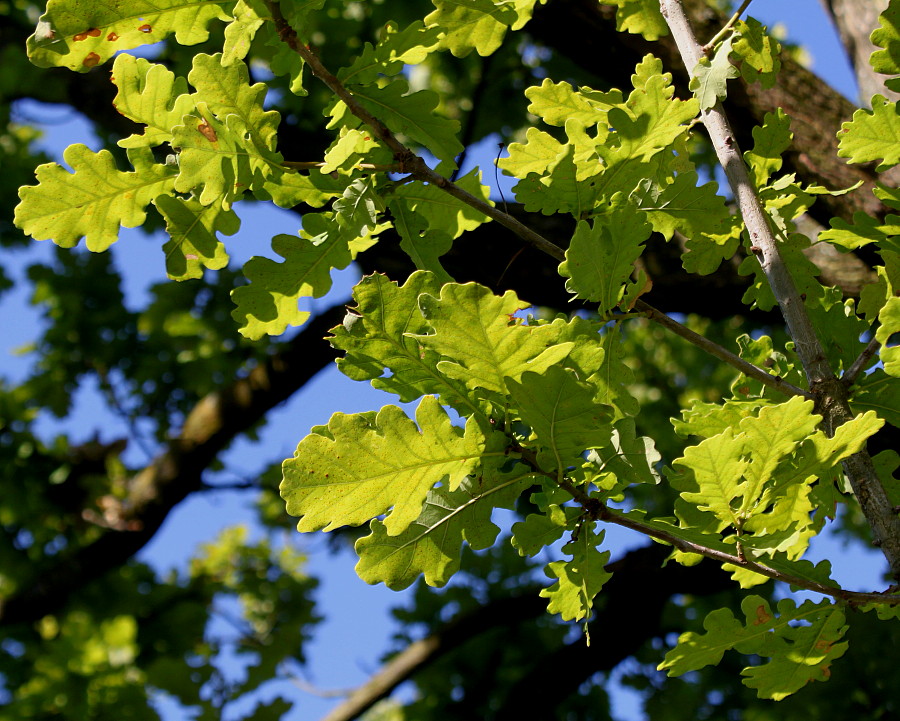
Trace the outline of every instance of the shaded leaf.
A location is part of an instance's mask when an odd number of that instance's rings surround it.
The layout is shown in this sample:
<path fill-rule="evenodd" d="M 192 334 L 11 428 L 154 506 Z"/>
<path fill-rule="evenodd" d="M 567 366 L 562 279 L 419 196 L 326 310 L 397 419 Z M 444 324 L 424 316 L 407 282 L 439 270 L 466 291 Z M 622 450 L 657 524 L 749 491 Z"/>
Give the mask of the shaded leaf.
<path fill-rule="evenodd" d="M 154 203 L 165 219 L 169 239 L 163 246 L 166 258 L 167 275 L 174 280 L 203 277 L 203 267 L 215 270 L 225 267 L 228 262 L 228 256 L 217 234 L 232 235 L 238 231 L 241 222 L 232 210 L 223 210 L 220 204 L 203 205 L 194 198 L 186 200 L 171 195 L 163 195 L 156 198 Z"/>
<path fill-rule="evenodd" d="M 610 215 L 597 219 L 591 224 L 585 221 L 579 222 L 566 253 L 566 259 L 559 267 L 559 274 L 570 279 L 566 283 L 567 289 L 578 297 L 597 302 L 599 313 L 605 313 L 616 307 L 623 296 L 625 285 L 634 269 L 634 263 L 641 254 L 644 241 L 650 236 L 651 228 L 643 213 L 629 204 L 610 210 Z"/>

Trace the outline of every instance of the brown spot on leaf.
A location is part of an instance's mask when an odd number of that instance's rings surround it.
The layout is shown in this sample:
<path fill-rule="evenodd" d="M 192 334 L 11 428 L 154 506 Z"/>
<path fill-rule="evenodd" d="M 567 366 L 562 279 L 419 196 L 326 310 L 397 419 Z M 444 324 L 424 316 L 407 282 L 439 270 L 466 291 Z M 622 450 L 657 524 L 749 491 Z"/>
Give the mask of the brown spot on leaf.
<path fill-rule="evenodd" d="M 151 33 L 152 31 L 152 27 L 148 24 L 144 24 L 140 26 L 139 25 L 138 30 L 143 33 Z"/>
<path fill-rule="evenodd" d="M 107 37 L 106 39 L 111 42 L 115 42 L 119 38 L 118 34 L 114 32 L 110 32 Z"/>
<path fill-rule="evenodd" d="M 101 58 L 97 53 L 91 52 L 84 59 L 82 63 L 85 67 L 89 68 L 93 67 L 97 65 L 101 62 Z"/>
<path fill-rule="evenodd" d="M 217 135 L 212 127 L 208 123 L 205 119 L 198 126 L 198 131 L 206 137 L 209 141 L 213 143 L 217 142 Z"/>
<path fill-rule="evenodd" d="M 764 605 L 760 604 L 756 609 L 756 620 L 754 621 L 754 625 L 760 625 L 765 624 L 771 621 L 772 617 L 767 611 Z"/>
<path fill-rule="evenodd" d="M 77 42 L 85 40 L 89 37 L 100 37 L 101 31 L 97 28 L 92 28 L 88 30 L 77 34 L 73 36 L 73 41 Z"/>

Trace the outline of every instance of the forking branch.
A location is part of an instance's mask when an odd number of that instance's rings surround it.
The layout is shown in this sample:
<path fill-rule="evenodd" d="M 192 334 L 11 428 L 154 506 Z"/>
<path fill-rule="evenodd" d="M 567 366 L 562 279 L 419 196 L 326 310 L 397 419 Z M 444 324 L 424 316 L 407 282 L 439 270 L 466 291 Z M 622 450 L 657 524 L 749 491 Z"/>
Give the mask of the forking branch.
<path fill-rule="evenodd" d="M 700 112 L 720 163 L 727 176 L 751 241 L 772 291 L 781 309 L 817 403 L 817 411 L 823 415 L 826 431 L 832 435 L 836 428 L 854 416 L 849 405 L 847 387 L 835 375 L 827 360 L 825 352 L 807 313 L 805 305 L 782 258 L 778 245 L 721 103 Z M 874 543 L 881 548 L 888 561 L 893 578 L 900 582 L 900 519 L 894 510 L 878 477 L 868 452 L 864 450 L 850 457 L 844 464 L 849 481 L 874 534 Z M 702 49 L 692 30 L 681 0 L 661 0 L 661 10 L 668 23 L 688 72 L 696 67 L 702 57 Z"/>
<path fill-rule="evenodd" d="M 528 244 L 559 261 L 565 260 L 565 251 L 510 215 L 476 197 L 432 169 L 417 155 L 399 140 L 387 126 L 360 104 L 334 74 L 325 67 L 313 51 L 302 42 L 282 14 L 277 0 L 266 0 L 281 39 L 300 55 L 316 77 L 346 104 L 351 113 L 371 128 L 393 153 L 398 165 L 398 172 L 408 173 L 416 179 L 431 184 L 501 224 Z M 717 358 L 731 365 L 744 374 L 786 395 L 798 395 L 809 398 L 810 394 L 750 363 L 723 347 L 701 336 L 638 298 L 634 309 Z"/>

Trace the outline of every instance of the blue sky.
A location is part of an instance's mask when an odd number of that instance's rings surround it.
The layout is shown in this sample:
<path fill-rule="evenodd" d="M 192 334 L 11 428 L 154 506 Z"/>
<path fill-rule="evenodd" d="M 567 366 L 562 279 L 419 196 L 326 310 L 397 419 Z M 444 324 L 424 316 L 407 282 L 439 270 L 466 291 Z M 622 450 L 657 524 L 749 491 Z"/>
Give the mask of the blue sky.
<path fill-rule="evenodd" d="M 317 598 L 326 620 L 319 628 L 310 650 L 309 683 L 324 689 L 354 687 L 379 668 L 379 658 L 388 648 L 393 628 L 387 612 L 391 606 L 403 603 L 405 595 L 394 593 L 381 586 L 371 587 L 358 580 L 352 570 L 356 559 L 349 552 L 336 557 L 324 552 L 324 538 L 287 532 L 286 540 L 310 551 L 310 572 L 322 580 Z M 285 405 L 272 413 L 257 445 L 241 440 L 225 455 L 226 464 L 249 477 L 273 460 L 291 456 L 296 444 L 310 426 L 325 422 L 334 411 L 356 412 L 395 402 L 366 384 L 354 383 L 330 367 Z M 158 569 L 183 568 L 188 552 L 229 524 L 252 522 L 252 494 L 234 492 L 193 497 L 174 511 L 157 537 L 140 555 Z M 852 99 L 856 93 L 852 74 L 834 33 L 817 0 L 755 0 L 749 12 L 771 26 L 779 22 L 786 28 L 788 38 L 803 45 L 810 54 L 813 69 Z M 149 285 L 164 279 L 160 238 L 149 238 L 136 231 L 125 231 L 114 249 L 116 260 L 126 279 L 127 302 L 135 308 L 143 305 Z M 14 380 L 24 376 L 29 358 L 10 354 L 35 336 L 38 316 L 28 304 L 24 285 L 0 299 L 0 311 L 4 320 L 4 346 L 0 354 L 0 373 Z M 278 233 L 294 234 L 298 228 L 297 216 L 286 211 L 259 206 L 239 209 L 243 229 L 228 242 L 230 253 L 237 263 L 268 249 L 268 239 Z M 24 104 L 18 110 L 26 116 L 53 121 L 46 125 L 43 146 L 58 158 L 67 144 L 82 141 L 98 149 L 85 124 L 67 111 Z M 80 394 L 77 412 L 64 422 L 43 418 L 41 429 L 48 434 L 77 428 L 86 439 L 99 428 L 104 439 L 122 434 L 112 418 L 96 419 L 97 400 L 88 388 Z M 846 565 L 837 572 L 851 587 L 869 585 L 878 567 L 858 553 L 845 554 Z M 336 702 L 317 698 L 288 684 L 286 692 L 299 702 L 290 719 L 315 719 L 325 714 Z M 32 248 L 13 257 L 11 274 L 21 280 L 26 265 L 49 256 L 49 245 L 36 242 Z M 328 297 L 313 303 L 313 308 L 328 306 L 346 296 L 355 278 L 351 269 L 336 278 L 336 290 Z M 625 694 L 615 696 L 622 718 L 639 718 L 634 700 Z M 472 160 L 489 169 L 497 145 L 487 142 L 481 152 L 472 155 Z M 628 531 L 617 535 L 617 542 L 628 543 Z M 493 172 L 485 171 L 485 183 L 494 184 Z M 166 705 L 168 719 L 180 718 Z"/>

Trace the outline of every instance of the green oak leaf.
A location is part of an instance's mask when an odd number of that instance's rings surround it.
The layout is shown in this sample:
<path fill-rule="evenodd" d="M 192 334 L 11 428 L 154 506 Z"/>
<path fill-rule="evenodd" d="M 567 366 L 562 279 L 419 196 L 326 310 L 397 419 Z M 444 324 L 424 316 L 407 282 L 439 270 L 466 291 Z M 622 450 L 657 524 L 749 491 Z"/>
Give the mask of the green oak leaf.
<path fill-rule="evenodd" d="M 563 547 L 563 552 L 572 556 L 571 560 L 550 562 L 546 568 L 548 577 L 557 579 L 554 584 L 540 592 L 540 596 L 549 599 L 548 609 L 550 613 L 559 614 L 564 621 L 581 620 L 587 618 L 591 611 L 595 597 L 613 574 L 605 569 L 610 557 L 609 551 L 601 551 L 597 549 L 602 542 L 606 532 L 596 533 L 585 524 L 575 538 Z"/>
<path fill-rule="evenodd" d="M 900 162 L 900 113 L 895 102 L 890 102 L 880 95 L 875 95 L 872 99 L 872 110 L 860 109 L 855 112 L 851 121 L 843 123 L 838 134 L 840 138 L 838 156 L 848 158 L 849 162 L 860 163 L 881 161 L 876 171 L 880 172 Z"/>
<path fill-rule="evenodd" d="M 883 485 L 888 496 L 889 502 L 894 506 L 900 505 L 900 478 L 896 474 L 900 465 L 900 454 L 894 450 L 886 450 L 879 453 L 872 458 L 874 468 L 879 479 Z"/>
<path fill-rule="evenodd" d="M 179 152 L 179 175 L 175 185 L 178 192 L 191 192 L 203 187 L 198 196 L 201 203 L 206 205 L 220 198 L 225 210 L 247 190 L 260 191 L 268 183 L 276 182 L 285 171 L 282 165 L 282 156 L 275 149 L 279 112 L 263 110 L 266 86 L 260 82 L 250 87 L 247 66 L 240 60 L 226 67 L 221 64 L 221 55 L 195 55 L 188 79 L 196 89 L 196 112 L 183 117 L 183 123 L 172 128 L 172 144 Z"/>
<path fill-rule="evenodd" d="M 328 424 L 333 440 L 317 434 L 309 435 L 300 442 L 293 458 L 284 461 L 280 490 L 289 514 L 300 517 L 297 529 L 303 532 L 359 525 L 390 511 L 383 523 L 388 536 L 400 536 L 420 515 L 428 492 L 439 482 L 451 493 L 488 456 L 504 457 L 502 447 L 490 452 L 486 451 L 487 440 L 471 418 L 464 431 L 453 426 L 449 417 L 433 396 L 425 396 L 418 406 L 415 423 L 397 406 L 385 406 L 377 414 L 374 423 L 359 415 L 334 414 Z"/>
<path fill-rule="evenodd" d="M 743 438 L 736 438 L 735 429 L 726 428 L 723 432 L 696 445 L 686 448 L 683 456 L 673 462 L 673 466 L 689 468 L 696 490 L 680 492 L 681 498 L 701 511 L 715 515 L 718 520 L 715 530 L 719 531 L 729 526 L 741 527 L 742 521 L 737 509 L 732 507 L 733 501 L 743 496 L 744 486 L 741 482 L 749 464 L 743 457 Z"/>
<path fill-rule="evenodd" d="M 793 136 L 790 127 L 791 119 L 779 108 L 773 113 L 766 113 L 763 124 L 753 128 L 752 133 L 754 141 L 754 145 L 752 149 L 744 153 L 744 157 L 750 168 L 757 188 L 761 188 L 767 185 L 773 173 L 781 169 L 782 165 L 782 155 L 790 146 Z"/>
<path fill-rule="evenodd" d="M 526 130 L 526 143 L 512 143 L 509 147 L 509 156 L 498 161 L 497 165 L 503 172 L 516 178 L 527 179 L 531 174 L 544 175 L 548 169 L 566 154 L 568 145 L 575 148 L 573 159 L 577 169 L 575 180 L 581 181 L 592 177 L 602 170 L 598 162 L 598 144 L 604 142 L 607 131 L 599 130 L 596 138 L 590 136 L 577 120 L 568 120 L 566 124 L 566 132 L 569 142 L 565 145 L 559 142 L 547 133 L 533 128 Z"/>
<path fill-rule="evenodd" d="M 464 540 L 473 550 L 483 550 L 493 545 L 500 530 L 490 519 L 493 508 L 512 508 L 517 497 L 533 484 L 533 474 L 518 470 L 507 475 L 497 474 L 493 477 L 466 477 L 453 492 L 444 487 L 434 488 L 427 493 L 421 513 L 401 534 L 389 535 L 387 525 L 378 519 L 371 522 L 371 534 L 358 540 L 354 547 L 360 558 L 355 570 L 360 578 L 370 584 L 382 582 L 392 590 L 401 590 L 412 584 L 422 573 L 429 586 L 442 587 L 459 568 L 461 546 Z"/>
<path fill-rule="evenodd" d="M 337 361 L 338 369 L 353 380 L 371 380 L 373 387 L 397 394 L 401 402 L 408 402 L 428 393 L 438 395 L 442 402 L 455 408 L 461 415 L 468 416 L 481 411 L 469 398 L 464 384 L 438 371 L 437 366 L 442 356 L 424 347 L 416 340 L 416 336 L 430 331 L 431 327 L 420 312 L 410 312 L 422 294 L 439 295 L 441 284 L 433 274 L 421 270 L 411 274 L 405 285 L 399 286 L 380 273 L 364 277 L 352 292 L 357 305 L 352 311 L 360 320 L 333 328 L 334 337 L 329 339 L 334 348 L 345 351 L 345 356 Z"/>
<path fill-rule="evenodd" d="M 847 629 L 844 612 L 841 607 L 828 601 L 806 601 L 798 608 L 792 599 L 779 600 L 776 616 L 765 599 L 752 594 L 742 601 L 741 606 L 745 618 L 744 622 L 736 619 L 728 609 L 718 609 L 709 614 L 703 622 L 705 633 L 686 632 L 679 637 L 678 645 L 668 653 L 658 668 L 676 676 L 720 663 L 725 651 L 734 649 L 743 654 L 755 654 L 769 661 L 743 669 L 744 684 L 757 690 L 758 697 L 779 700 L 794 693 L 813 680 L 827 680 L 829 664 L 845 652 L 848 644 L 841 640 Z"/>
<path fill-rule="evenodd" d="M 572 215 L 576 218 L 583 218 L 597 206 L 599 199 L 599 190 L 592 181 L 578 179 L 578 167 L 575 161 L 576 148 L 567 144 L 560 155 L 548 168 L 546 173 L 541 176 L 532 173 L 514 187 L 517 200 L 522 203 L 528 212 L 539 212 L 548 215 L 564 212 Z"/>
<path fill-rule="evenodd" d="M 518 380 L 525 371 L 542 372 L 567 356 L 574 343 L 556 343 L 557 330 L 551 326 L 524 325 L 514 314 L 530 305 L 520 301 L 512 291 L 507 291 L 502 297 L 493 295 L 490 289 L 475 283 L 459 284 L 452 283 L 443 285 L 439 298 L 429 294 L 419 295 L 419 306 L 434 333 L 411 336 L 423 346 L 446 357 L 438 366 L 438 370 L 452 378 L 464 382 L 468 388 L 482 388 L 503 393 L 507 392 L 506 379 Z"/>
<path fill-rule="evenodd" d="M 453 280 L 440 263 L 439 258 L 451 249 L 454 238 L 440 230 L 429 230 L 426 217 L 412 209 L 410 203 L 401 198 L 395 198 L 388 205 L 393 221 L 393 226 L 401 237 L 400 248 L 410 257 L 417 269 L 431 271 L 442 285 Z"/>
<path fill-rule="evenodd" d="M 730 57 L 734 36 L 732 35 L 722 43 L 711 59 L 704 55 L 693 69 L 689 87 L 695 94 L 701 109 L 707 110 L 713 107 L 727 96 L 727 80 L 740 76 L 740 70 L 735 66 L 731 64 Z"/>
<path fill-rule="evenodd" d="M 318 170 L 323 174 L 329 174 L 339 170 L 349 171 L 353 169 L 374 149 L 379 147 L 378 142 L 372 138 L 372 131 L 342 128 L 340 136 L 325 153 L 324 163 Z"/>
<path fill-rule="evenodd" d="M 564 532 L 569 528 L 577 513 L 576 509 L 563 507 L 556 504 L 551 504 L 545 513 L 533 514 L 528 514 L 524 520 L 513 524 L 511 542 L 521 556 L 532 557 L 561 538 Z"/>
<path fill-rule="evenodd" d="M 441 160 L 452 162 L 464 148 L 458 139 L 459 122 L 443 117 L 435 112 L 440 100 L 438 94 L 430 90 L 424 90 L 408 93 L 409 83 L 402 75 L 383 86 L 369 85 L 351 87 L 352 93 L 359 103 L 383 122 L 395 133 L 401 134 L 422 145 Z"/>
<path fill-rule="evenodd" d="M 881 223 L 878 219 L 858 210 L 853 216 L 853 223 L 849 223 L 841 218 L 836 217 L 831 220 L 831 229 L 823 230 L 819 235 L 819 239 L 827 241 L 847 250 L 855 250 L 871 243 L 876 243 L 880 246 L 884 246 L 889 239 L 900 235 L 900 216 L 888 214 Z"/>
<path fill-rule="evenodd" d="M 873 53 L 870 59 L 873 68 L 876 72 L 888 75 L 900 75 L 900 6 L 895 0 L 891 0 L 887 8 L 879 17 L 879 27 L 874 30 L 871 36 L 871 40 L 874 45 L 882 49 Z M 889 78 L 885 83 L 888 88 L 895 91 L 900 91 L 900 80 L 896 78 Z"/>
<path fill-rule="evenodd" d="M 374 82 L 380 75 L 389 76 L 397 75 L 408 65 L 414 65 L 422 63 L 430 53 L 438 49 L 441 29 L 437 26 L 426 27 L 421 20 L 417 20 L 401 30 L 393 20 L 387 23 L 377 44 L 365 43 L 362 52 L 357 55 L 352 64 L 338 72 L 338 78 L 345 84 L 366 84 Z"/>
<path fill-rule="evenodd" d="M 636 483 L 659 484 L 661 480 L 657 467 L 662 458 L 652 439 L 644 436 L 637 436 L 634 419 L 629 417 L 623 417 L 616 421 L 612 435 L 606 443 L 586 455 L 586 460 L 596 468 L 591 468 L 590 482 L 605 492 L 608 497 L 617 496 L 629 486 Z"/>
<path fill-rule="evenodd" d="M 394 196 L 407 202 L 411 209 L 423 215 L 426 219 L 430 230 L 443 232 L 455 240 L 464 232 L 473 230 L 491 219 L 479 211 L 449 195 L 435 186 L 416 181 L 412 181 L 404 184 L 395 190 Z M 481 172 L 476 168 L 455 181 L 458 186 L 489 205 L 494 205 L 489 196 L 491 190 L 481 183 Z"/>
<path fill-rule="evenodd" d="M 230 209 L 231 205 L 243 195 L 244 189 L 261 182 L 260 176 L 254 177 L 247 146 L 243 143 L 244 135 L 238 116 L 227 116 L 230 126 L 221 122 L 209 111 L 204 103 L 198 103 L 195 114 L 183 116 L 182 123 L 172 128 L 172 143 L 178 154 L 178 176 L 175 182 L 175 190 L 184 193 L 194 192 L 199 201 L 206 206 L 218 200 L 224 210 Z"/>
<path fill-rule="evenodd" d="M 263 83 L 249 84 L 249 69 L 243 61 L 236 61 L 226 67 L 222 65 L 222 54 L 211 55 L 200 53 L 194 56 L 188 80 L 195 89 L 197 96 L 219 120 L 225 120 L 229 114 L 240 117 L 248 138 L 258 153 L 267 157 L 276 164 L 281 162 L 281 156 L 275 152 L 277 131 L 281 115 L 276 111 L 264 109 L 267 86 Z"/>
<path fill-rule="evenodd" d="M 529 425 L 536 438 L 528 443 L 538 447 L 538 463 L 547 470 L 553 469 L 562 474 L 570 466 L 580 464 L 585 450 L 604 446 L 610 442 L 612 411 L 611 407 L 593 401 L 594 390 L 588 383 L 578 380 L 574 372 L 554 365 L 542 373 L 525 372 L 518 383 L 508 378 L 507 383 L 510 395 L 524 422 Z"/>
<path fill-rule="evenodd" d="M 524 179 L 531 173 L 543 174 L 559 155 L 564 146 L 549 134 L 536 128 L 531 127 L 526 130 L 526 143 L 513 143 L 508 146 L 509 157 L 501 158 L 496 165 L 505 173 L 517 178 Z"/>
<path fill-rule="evenodd" d="M 378 214 L 385 210 L 384 202 L 375 190 L 375 180 L 372 176 L 355 178 L 347 187 L 340 198 L 335 201 L 332 207 L 335 214 L 335 218 L 341 226 L 356 235 L 365 237 L 378 225 Z"/>
<path fill-rule="evenodd" d="M 900 379 L 887 375 L 883 369 L 879 368 L 857 380 L 852 387 L 851 407 L 855 412 L 875 411 L 878 415 L 896 428 L 900 428 Z"/>
<path fill-rule="evenodd" d="M 670 240 L 676 230 L 695 241 L 701 236 L 710 242 L 717 243 L 723 229 L 729 226 L 731 217 L 723 197 L 717 194 L 718 184 L 712 181 L 698 186 L 699 179 L 696 170 L 676 175 L 668 185 L 660 186 L 648 180 L 643 182 L 633 196 L 639 208 L 645 212 L 654 230 Z"/>
<path fill-rule="evenodd" d="M 566 284 L 567 289 L 578 297 L 597 302 L 600 314 L 607 313 L 617 306 L 623 295 L 626 283 L 634 270 L 634 263 L 642 252 L 644 241 L 650 236 L 651 228 L 642 211 L 627 204 L 610 210 L 610 215 L 596 218 L 592 224 L 585 221 L 579 222 L 566 253 L 566 259 L 559 267 L 559 274 L 569 279 Z"/>
<path fill-rule="evenodd" d="M 689 409 L 682 409 L 682 419 L 671 419 L 675 432 L 684 437 L 694 435 L 707 438 L 720 434 L 728 428 L 738 426 L 741 420 L 756 415 L 763 406 L 771 404 L 768 400 L 761 398 L 754 398 L 750 400 L 728 400 L 723 404 L 702 402 L 694 398 Z"/>
<path fill-rule="evenodd" d="M 138 227 L 145 222 L 147 205 L 159 195 L 171 193 L 174 186 L 176 167 L 155 163 L 150 148 L 132 148 L 127 151 L 127 157 L 134 167 L 134 172 L 120 172 L 111 153 L 105 150 L 95 153 L 83 144 L 74 144 L 65 149 L 63 157 L 75 172 L 70 173 L 56 163 L 42 164 L 36 170 L 37 186 L 23 186 L 19 191 L 20 202 L 15 211 L 15 223 L 22 231 L 36 240 L 50 240 L 62 247 L 74 247 L 83 236 L 89 250 L 97 252 L 105 250 L 118 239 L 119 227 Z"/>
<path fill-rule="evenodd" d="M 257 32 L 271 16 L 263 0 L 238 0 L 232 11 L 233 19 L 225 28 L 222 61 L 222 65 L 229 65 L 238 60 L 243 60 L 249 52 L 251 44 Z"/>
<path fill-rule="evenodd" d="M 882 308 L 878 315 L 880 325 L 876 331 L 875 337 L 882 345 L 879 354 L 883 364 L 884 370 L 889 376 L 900 377 L 900 297 L 893 297 L 888 300 Z"/>
<path fill-rule="evenodd" d="M 780 56 L 781 52 L 781 44 L 766 33 L 766 27 L 753 17 L 746 20 L 740 20 L 736 23 L 732 52 L 740 60 L 740 72 L 744 80 L 748 83 L 759 82 L 765 88 L 773 87 L 781 68 Z"/>
<path fill-rule="evenodd" d="M 325 174 L 315 171 L 306 174 L 284 168 L 283 172 L 267 176 L 261 186 L 252 189 L 254 196 L 260 200 L 270 200 L 280 207 L 289 209 L 301 204 L 306 204 L 316 208 L 322 207 L 330 200 L 341 196 L 349 183 L 348 178 L 341 176 L 334 178 L 329 174 Z"/>
<path fill-rule="evenodd" d="M 549 78 L 545 78 L 540 86 L 533 86 L 526 89 L 525 94 L 530 101 L 527 111 L 538 116 L 549 125 L 563 127 L 568 120 L 573 120 L 586 127 L 602 122 L 610 108 L 625 102 L 621 90 L 613 89 L 607 92 L 595 91 L 585 87 L 576 90 L 567 82 L 553 83 Z"/>
<path fill-rule="evenodd" d="M 183 116 L 194 111 L 195 99 L 189 94 L 186 79 L 176 76 L 164 66 L 152 63 L 145 59 L 126 54 L 118 55 L 113 65 L 113 83 L 119 88 L 113 103 L 119 113 L 132 120 L 147 126 L 142 134 L 134 134 L 117 142 L 120 147 L 153 147 L 171 141 L 173 127 L 181 123 Z"/>
<path fill-rule="evenodd" d="M 264 46 L 271 54 L 269 62 L 269 68 L 274 76 L 290 78 L 288 88 L 295 96 L 304 97 L 308 94 L 303 85 L 303 73 L 305 66 L 305 62 L 302 57 L 283 41 L 271 25 L 266 24 L 259 31 L 265 38 Z M 295 4 L 291 3 L 288 7 Z"/>
<path fill-rule="evenodd" d="M 883 249 L 879 251 L 884 261 L 884 265 L 875 267 L 878 280 L 867 284 L 862 288 L 858 305 L 859 312 L 863 314 L 870 323 L 876 319 L 878 314 L 889 298 L 900 295 L 900 252 Z"/>
<path fill-rule="evenodd" d="M 441 47 L 449 49 L 455 57 L 465 57 L 474 49 L 481 56 L 491 55 L 501 44 L 508 26 L 517 31 L 530 19 L 536 0 L 515 0 L 499 3 L 494 0 L 432 0 L 437 9 L 424 19 L 426 25 L 439 27 L 442 32 L 441 39 Z"/>
<path fill-rule="evenodd" d="M 38 29 L 27 41 L 29 60 L 39 67 L 66 67 L 83 73 L 109 59 L 120 51 L 158 42 L 173 34 L 180 45 L 194 45 L 206 41 L 209 36 L 208 24 L 213 20 L 231 20 L 225 9 L 231 7 L 233 0 L 207 0 L 192 2 L 181 0 L 125 0 L 107 3 L 90 0 L 49 0 L 46 11 L 41 17 Z"/>
<path fill-rule="evenodd" d="M 708 427 L 724 427 L 719 433 L 685 450 L 684 456 L 674 461 L 672 466 L 690 469 L 690 481 L 684 475 L 671 477 L 683 500 L 703 512 L 715 514 L 718 531 L 730 526 L 745 531 L 743 538 L 747 545 L 760 547 L 773 539 L 760 540 L 748 537 L 747 533 L 757 533 L 760 538 L 780 532 L 785 534 L 776 542 L 779 551 L 788 537 L 806 530 L 810 522 L 806 493 L 798 490 L 822 477 L 827 477 L 842 460 L 860 449 L 867 438 L 877 431 L 884 422 L 871 412 L 857 417 L 839 427 L 832 438 L 816 429 L 822 418 L 813 412 L 813 401 L 795 397 L 784 403 L 762 406 L 756 415 L 746 416 L 736 423 L 752 407 L 740 402 L 724 406 L 725 423 L 712 424 L 707 420 L 702 422 Z M 695 412 L 689 427 L 691 432 L 697 432 L 701 417 Z M 679 515 L 688 514 L 697 521 L 696 513 L 681 504 Z M 804 504 L 803 512 L 796 510 Z"/>
<path fill-rule="evenodd" d="M 739 425 L 743 440 L 743 455 L 749 455 L 750 460 L 744 473 L 744 482 L 741 486 L 742 501 L 738 510 L 743 515 L 750 514 L 763 495 L 766 484 L 770 483 L 781 460 L 796 449 L 799 442 L 813 434 L 821 418 L 812 412 L 813 402 L 795 396 L 785 403 L 761 408 L 757 416 L 743 419 Z"/>
<path fill-rule="evenodd" d="M 661 13 L 658 0 L 600 0 L 603 4 L 617 6 L 616 21 L 616 29 L 634 34 L 641 34 L 646 40 L 654 41 L 668 34 L 669 30 L 665 19 Z"/>
<path fill-rule="evenodd" d="M 687 125 L 698 113 L 699 105 L 696 99 L 682 100 L 674 97 L 674 88 L 671 82 L 671 74 L 661 72 L 662 66 L 658 60 L 648 55 L 638 66 L 634 79 L 636 86 L 629 96 L 624 105 L 611 108 L 608 114 L 609 124 L 615 128 L 620 150 L 630 158 L 645 161 L 662 150 L 669 148 L 676 139 L 687 131 Z"/>
<path fill-rule="evenodd" d="M 298 299 L 302 297 L 321 297 L 331 289 L 331 269 L 343 269 L 352 261 L 351 243 L 357 236 L 345 232 L 337 221 L 327 213 L 304 215 L 301 236 L 277 235 L 272 239 L 272 249 L 286 260 L 282 264 L 267 258 L 253 257 L 245 265 L 243 271 L 250 283 L 235 289 L 231 295 L 236 307 L 231 316 L 241 324 L 240 334 L 255 340 L 266 334 L 272 335 L 282 333 L 288 326 L 302 325 L 310 314 L 297 308 Z"/>
<path fill-rule="evenodd" d="M 165 219 L 169 240 L 162 246 L 165 253 L 167 275 L 175 281 L 202 277 L 204 267 L 215 270 L 225 267 L 229 261 L 223 243 L 217 238 L 217 232 L 226 235 L 233 235 L 240 228 L 240 221 L 234 211 L 222 209 L 221 204 L 215 203 L 205 206 L 193 197 L 186 200 L 170 195 L 161 195 L 153 202 Z"/>

